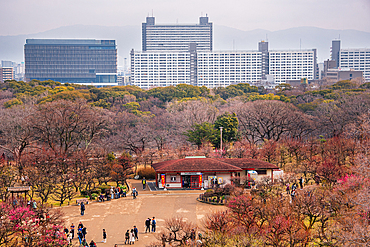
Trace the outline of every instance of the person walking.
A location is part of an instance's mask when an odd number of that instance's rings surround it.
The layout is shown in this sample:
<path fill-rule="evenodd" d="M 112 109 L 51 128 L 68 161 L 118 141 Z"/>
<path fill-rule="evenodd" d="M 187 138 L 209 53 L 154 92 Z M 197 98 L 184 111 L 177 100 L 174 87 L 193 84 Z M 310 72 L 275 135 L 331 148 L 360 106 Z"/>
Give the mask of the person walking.
<path fill-rule="evenodd" d="M 151 221 L 152 225 L 152 232 L 155 232 L 156 230 L 156 221 L 154 216 L 152 219 L 152 223 Z"/>
<path fill-rule="evenodd" d="M 300 188 L 302 191 L 303 187 L 304 179 L 302 176 L 299 180 Z"/>
<path fill-rule="evenodd" d="M 107 234 L 105 229 L 103 229 L 103 241 L 101 242 L 106 243 Z"/>
<path fill-rule="evenodd" d="M 147 189 L 146 188 L 146 180 L 144 176 L 142 180 L 143 190 Z"/>
<path fill-rule="evenodd" d="M 296 190 L 292 190 L 291 195 L 291 201 L 295 201 L 294 200 L 296 194 Z"/>
<path fill-rule="evenodd" d="M 137 192 L 136 188 L 134 187 L 132 191 L 133 199 L 136 199 L 138 193 Z"/>
<path fill-rule="evenodd" d="M 82 202 L 81 201 L 80 208 L 81 212 L 81 216 L 85 215 L 84 214 L 85 208 L 85 204 Z"/>
<path fill-rule="evenodd" d="M 133 244 L 135 244 L 135 236 L 134 231 L 135 230 L 131 229 L 130 236 L 130 245 Z"/>
<path fill-rule="evenodd" d="M 81 229 L 80 231 L 79 229 L 78 233 L 77 233 L 80 245 L 81 245 L 83 238 L 84 240 L 83 235 Z"/>
<path fill-rule="evenodd" d="M 138 240 L 138 230 L 136 226 L 135 225 L 133 229 L 134 231 L 134 235 L 136 240 Z"/>
<path fill-rule="evenodd" d="M 149 217 L 145 222 L 146 230 L 145 228 L 145 233 L 149 232 L 150 234 L 150 230 L 151 220 Z"/>
<path fill-rule="evenodd" d="M 129 244 L 130 242 L 130 232 L 128 229 L 125 234 L 125 244 Z"/>
<path fill-rule="evenodd" d="M 286 190 L 287 194 L 290 194 L 290 186 L 288 182 L 286 185 Z"/>

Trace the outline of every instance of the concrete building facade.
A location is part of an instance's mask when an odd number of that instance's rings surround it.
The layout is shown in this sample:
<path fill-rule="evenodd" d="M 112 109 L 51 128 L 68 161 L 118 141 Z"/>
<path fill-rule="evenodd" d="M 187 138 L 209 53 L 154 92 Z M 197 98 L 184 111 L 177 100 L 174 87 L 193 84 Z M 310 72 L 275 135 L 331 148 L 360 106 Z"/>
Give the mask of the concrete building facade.
<path fill-rule="evenodd" d="M 342 69 L 352 69 L 356 71 L 362 71 L 364 79 L 366 82 L 370 82 L 370 48 L 361 48 L 357 49 L 341 49 L 340 52 L 339 61 L 340 59 L 339 67 Z"/>
<path fill-rule="evenodd" d="M 316 62 L 316 48 L 311 50 L 306 50 L 284 51 L 269 51 L 269 75 L 274 76 L 275 83 L 284 83 L 288 80 L 300 80 L 303 78 L 307 78 L 307 80 L 314 80 L 315 78 L 317 65 Z"/>
<path fill-rule="evenodd" d="M 0 82 L 2 82 L 2 83 L 8 80 L 14 80 L 14 72 L 13 67 L 0 67 Z"/>
<path fill-rule="evenodd" d="M 209 22 L 208 17 L 200 17 L 199 24 L 155 24 L 155 17 L 147 17 L 145 23 L 142 23 L 142 51 L 180 51 L 185 52 L 189 50 L 190 43 L 195 43 L 197 51 L 212 51 L 213 43 L 212 41 L 213 37 L 213 26 L 211 22 Z"/>

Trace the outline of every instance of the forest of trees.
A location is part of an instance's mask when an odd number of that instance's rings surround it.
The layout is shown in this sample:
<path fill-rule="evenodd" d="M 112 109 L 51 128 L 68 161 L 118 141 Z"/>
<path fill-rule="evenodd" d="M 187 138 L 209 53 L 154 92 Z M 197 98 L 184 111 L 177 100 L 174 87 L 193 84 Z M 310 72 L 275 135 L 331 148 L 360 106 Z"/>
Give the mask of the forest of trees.
<path fill-rule="evenodd" d="M 279 181 L 265 181 L 253 197 L 237 191 L 223 215 L 210 215 L 204 229 L 210 246 L 259 246 L 263 242 L 268 246 L 310 246 L 310 242 L 322 246 L 365 246 L 370 242 L 369 227 L 370 197 L 368 157 L 370 126 L 370 83 L 359 85 L 350 81 L 341 81 L 323 88 L 310 88 L 308 84 L 295 88 L 283 83 L 274 90 L 241 84 L 212 89 L 182 84 L 174 86 L 144 90 L 134 86 L 123 86 L 100 88 L 47 81 L 16 82 L 9 81 L 0 85 L 0 154 L 5 154 L 0 157 L 0 198 L 5 199 L 10 196 L 6 188 L 14 185 L 20 176 L 26 176 L 31 187 L 31 196 L 37 196 L 44 203 L 51 198 L 62 204 L 75 196 L 78 191 L 85 191 L 89 196 L 99 183 L 109 181 L 124 183 L 132 167 L 193 155 L 204 155 L 208 157 L 220 157 L 214 150 L 220 148 L 220 127 L 223 127 L 223 156 L 230 158 L 256 158 L 275 164 L 290 175 Z M 280 196 L 285 183 L 290 183 L 300 177 L 304 177 L 306 185 L 317 186 L 297 196 L 294 205 Z"/>

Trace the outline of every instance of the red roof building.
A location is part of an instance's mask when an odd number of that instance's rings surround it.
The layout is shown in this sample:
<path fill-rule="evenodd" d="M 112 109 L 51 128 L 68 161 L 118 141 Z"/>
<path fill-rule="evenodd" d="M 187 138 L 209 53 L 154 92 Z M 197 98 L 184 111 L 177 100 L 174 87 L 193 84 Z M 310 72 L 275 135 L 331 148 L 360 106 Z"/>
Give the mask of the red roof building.
<path fill-rule="evenodd" d="M 207 158 L 200 156 L 202 157 L 189 157 L 182 159 L 172 160 L 160 162 L 152 165 L 156 172 L 156 182 L 158 188 L 168 188 L 179 189 L 183 188 L 196 189 L 208 188 L 216 185 L 224 185 L 232 182 L 233 178 L 246 179 L 251 173 L 247 171 L 256 171 L 252 173 L 256 175 L 256 179 L 259 179 L 263 176 L 269 176 L 273 180 L 273 170 L 277 170 L 278 167 L 270 163 L 253 159 L 243 158 L 245 159 L 221 159 Z"/>

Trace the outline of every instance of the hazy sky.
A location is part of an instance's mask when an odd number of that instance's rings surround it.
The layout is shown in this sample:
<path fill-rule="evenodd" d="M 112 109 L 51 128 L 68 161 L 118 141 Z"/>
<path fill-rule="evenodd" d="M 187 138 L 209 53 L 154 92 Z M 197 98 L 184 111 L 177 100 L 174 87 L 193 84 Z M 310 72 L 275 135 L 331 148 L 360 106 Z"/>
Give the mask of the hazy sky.
<path fill-rule="evenodd" d="M 199 16 L 207 14 L 214 24 L 232 27 L 243 30 L 264 29 L 273 31 L 302 26 L 312 26 L 330 29 L 353 29 L 370 32 L 370 0 L 0 0 L 0 35 L 7 35 L 30 34 L 45 31 L 59 27 L 78 24 L 91 25 L 113 26 L 140 25 L 145 21 L 145 17 L 153 11 L 157 23 L 197 23 Z"/>

